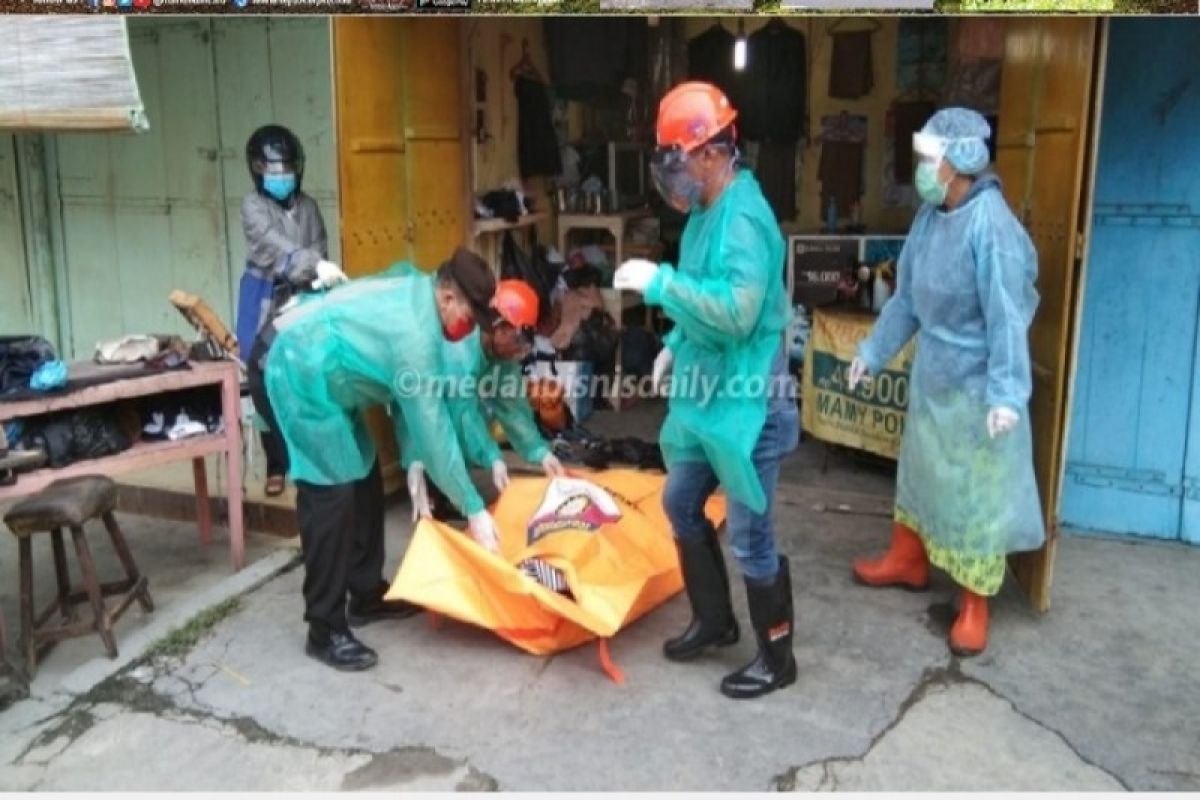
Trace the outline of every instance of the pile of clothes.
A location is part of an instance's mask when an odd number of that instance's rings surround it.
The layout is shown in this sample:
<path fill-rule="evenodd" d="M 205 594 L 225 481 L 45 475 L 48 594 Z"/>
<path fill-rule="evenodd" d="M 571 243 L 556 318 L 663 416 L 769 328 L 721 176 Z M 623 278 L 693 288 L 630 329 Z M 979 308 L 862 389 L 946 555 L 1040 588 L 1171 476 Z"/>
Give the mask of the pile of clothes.
<path fill-rule="evenodd" d="M 666 471 L 661 448 L 657 442 L 650 442 L 634 437 L 619 437 L 611 439 L 598 435 L 579 425 L 575 425 L 550 437 L 553 452 L 562 463 L 580 465 L 596 470 L 603 470 L 616 465 L 632 466 L 640 470 Z"/>
<path fill-rule="evenodd" d="M 132 446 L 131 422 L 123 407 L 117 404 L 97 406 L 29 418 L 21 422 L 10 423 L 6 429 L 9 440 L 17 442 L 22 449 L 42 452 L 48 465 L 53 468 L 61 468 L 82 460 L 100 458 L 121 452 Z"/>
<path fill-rule="evenodd" d="M 58 360 L 53 347 L 46 339 L 38 336 L 0 336 L 0 396 L 13 395 L 30 390 L 42 392 L 60 388 L 67 383 L 67 370 L 62 361 Z"/>

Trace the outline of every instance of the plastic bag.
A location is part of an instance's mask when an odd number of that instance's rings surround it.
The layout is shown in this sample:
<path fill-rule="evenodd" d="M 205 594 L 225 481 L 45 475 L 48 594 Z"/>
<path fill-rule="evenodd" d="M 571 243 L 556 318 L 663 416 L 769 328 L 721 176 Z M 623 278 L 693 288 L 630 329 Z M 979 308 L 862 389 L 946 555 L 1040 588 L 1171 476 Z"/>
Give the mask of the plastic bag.
<path fill-rule="evenodd" d="M 681 590 L 683 583 L 671 528 L 661 506 L 666 477 L 632 471 L 612 470 L 581 475 L 616 502 L 616 513 L 571 479 L 515 478 L 492 509 L 500 534 L 500 553 L 489 553 L 461 530 L 425 519 L 418 525 L 387 597 L 416 603 L 434 612 L 493 631 L 499 637 L 528 652 L 543 655 L 574 647 L 598 637 L 610 637 Z M 520 564 L 534 558 L 556 569 L 565 580 L 570 596 L 554 591 L 524 572 Z M 706 505 L 706 514 L 717 526 L 725 519 L 725 500 L 717 494 Z"/>
<path fill-rule="evenodd" d="M 562 266 L 553 264 L 546 258 L 543 248 L 535 246 L 533 255 L 528 254 L 517 245 L 511 231 L 505 233 L 502 245 L 500 279 L 515 279 L 523 281 L 533 288 L 539 298 L 539 319 L 544 319 L 551 309 L 551 294 L 557 282 Z"/>
<path fill-rule="evenodd" d="M 38 336 L 0 336 L 0 395 L 29 389 L 31 376 L 45 363 L 56 359 L 55 351 L 47 340 Z"/>

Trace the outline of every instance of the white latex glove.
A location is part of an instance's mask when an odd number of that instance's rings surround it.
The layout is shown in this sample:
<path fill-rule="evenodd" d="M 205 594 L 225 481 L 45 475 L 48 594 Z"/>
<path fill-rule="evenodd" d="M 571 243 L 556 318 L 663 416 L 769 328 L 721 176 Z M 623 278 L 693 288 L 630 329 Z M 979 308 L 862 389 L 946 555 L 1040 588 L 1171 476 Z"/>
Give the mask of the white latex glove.
<path fill-rule="evenodd" d="M 339 266 L 335 263 L 324 260 L 319 260 L 316 266 L 317 277 L 312 283 L 312 288 L 316 290 L 329 289 L 336 285 L 346 282 L 348 278 Z"/>
<path fill-rule="evenodd" d="M 491 468 L 493 484 L 499 492 L 503 492 L 509 484 L 510 480 L 506 464 L 503 460 L 497 460 L 492 463 Z"/>
<path fill-rule="evenodd" d="M 643 294 L 659 269 L 659 265 L 648 260 L 635 258 L 627 260 L 616 270 L 613 280 L 613 287 L 617 289 L 632 290 Z"/>
<path fill-rule="evenodd" d="M 664 346 L 657 355 L 653 363 L 651 379 L 652 379 L 652 391 L 656 394 L 661 393 L 663 378 L 670 373 L 674 358 L 674 355 L 670 348 Z"/>
<path fill-rule="evenodd" d="M 1018 424 L 1020 417 L 1018 413 L 1009 407 L 997 406 L 988 411 L 987 418 L 987 427 L 990 438 L 994 439 L 1014 429 Z"/>
<path fill-rule="evenodd" d="M 541 461 L 541 465 L 546 475 L 552 478 L 562 477 L 566 474 L 563 466 L 556 456 L 551 453 L 545 456 Z"/>
<path fill-rule="evenodd" d="M 848 390 L 853 391 L 858 384 L 865 380 L 871 380 L 865 362 L 860 358 L 856 356 L 851 363 L 848 373 L 848 381 L 847 386 Z"/>
<path fill-rule="evenodd" d="M 407 470 L 407 484 L 413 508 L 412 517 L 414 522 L 420 518 L 432 519 L 432 511 L 426 481 L 425 482 L 423 463 L 414 461 Z"/>
<path fill-rule="evenodd" d="M 477 543 L 494 553 L 499 551 L 499 533 L 493 518 L 486 510 L 471 514 L 468 518 L 468 530 Z"/>

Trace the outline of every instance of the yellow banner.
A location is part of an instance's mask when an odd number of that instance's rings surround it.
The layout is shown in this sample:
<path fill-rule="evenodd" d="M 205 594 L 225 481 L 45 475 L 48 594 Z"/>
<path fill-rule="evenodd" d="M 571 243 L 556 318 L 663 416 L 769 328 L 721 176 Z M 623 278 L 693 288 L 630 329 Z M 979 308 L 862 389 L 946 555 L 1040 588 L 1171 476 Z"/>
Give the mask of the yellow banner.
<path fill-rule="evenodd" d="M 817 309 L 814 313 L 811 335 L 804 363 L 803 380 L 802 417 L 804 429 L 820 440 L 874 453 L 892 459 L 898 459 L 908 399 L 909 373 L 916 342 L 909 342 L 901 352 L 881 373 L 850 392 L 846 387 L 848 370 L 860 341 L 867 337 L 875 321 L 874 317 L 860 313 Z"/>

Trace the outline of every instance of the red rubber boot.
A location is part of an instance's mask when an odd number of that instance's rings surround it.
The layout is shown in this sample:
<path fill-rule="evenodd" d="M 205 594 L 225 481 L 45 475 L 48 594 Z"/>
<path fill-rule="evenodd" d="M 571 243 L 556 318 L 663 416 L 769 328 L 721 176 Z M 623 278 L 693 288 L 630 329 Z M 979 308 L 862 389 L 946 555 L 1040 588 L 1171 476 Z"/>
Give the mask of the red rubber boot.
<path fill-rule="evenodd" d="M 898 522 L 894 526 L 891 547 L 885 555 L 878 559 L 859 559 L 854 562 L 853 573 L 856 580 L 863 584 L 875 587 L 896 586 L 915 591 L 923 591 L 928 588 L 930 565 L 921 540 L 913 530 Z"/>
<path fill-rule="evenodd" d="M 985 596 L 979 595 L 964 588 L 962 592 L 961 604 L 958 616 L 950 631 L 949 645 L 952 652 L 961 657 L 970 657 L 980 654 L 986 649 L 989 620 L 988 600 Z"/>

